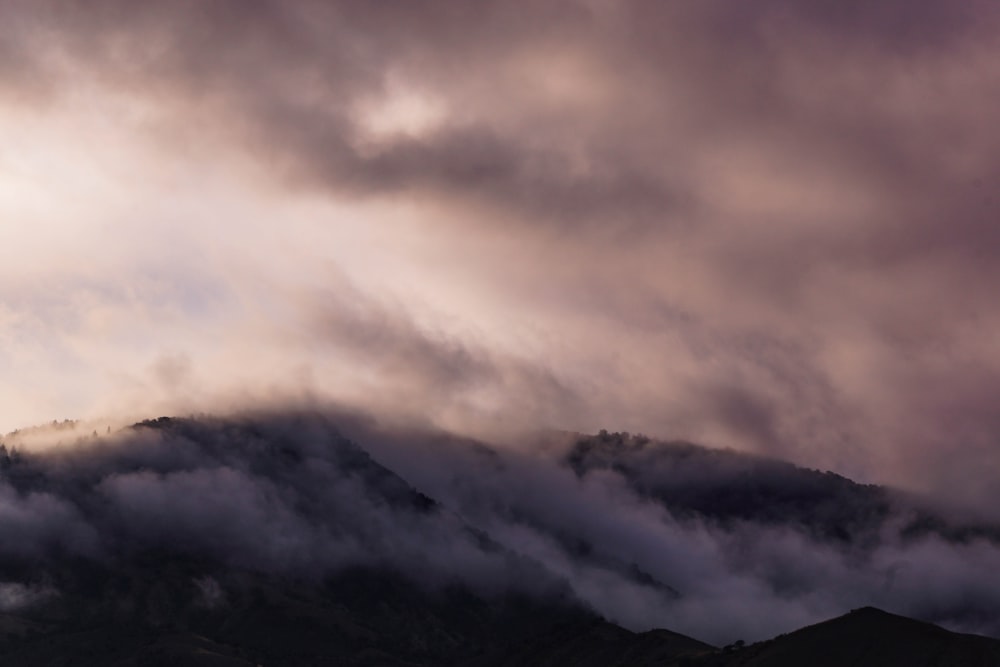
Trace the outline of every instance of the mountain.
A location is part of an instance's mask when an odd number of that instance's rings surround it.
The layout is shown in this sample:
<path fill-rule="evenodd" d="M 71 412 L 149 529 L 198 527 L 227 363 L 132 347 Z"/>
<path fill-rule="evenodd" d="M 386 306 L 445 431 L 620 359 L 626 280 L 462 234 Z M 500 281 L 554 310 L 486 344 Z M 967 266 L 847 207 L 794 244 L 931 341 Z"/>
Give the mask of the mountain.
<path fill-rule="evenodd" d="M 638 494 L 661 503 L 679 518 L 707 519 L 724 526 L 742 522 L 795 527 L 818 539 L 863 545 L 885 538 L 884 531 L 890 527 L 897 536 L 911 540 L 933 534 L 958 543 L 983 538 L 1000 544 L 1000 526 L 974 521 L 957 521 L 920 503 L 918 499 L 879 485 L 858 483 L 831 472 L 808 469 L 782 461 L 729 450 L 712 449 L 683 441 L 661 442 L 639 435 L 602 431 L 594 436 L 579 435 L 563 460 L 581 477 L 600 470 L 611 470 L 623 476 Z"/>
<path fill-rule="evenodd" d="M 796 667 L 802 665 L 817 667 L 993 667 L 1000 665 L 1000 641 L 980 636 L 953 633 L 936 626 L 868 607 L 855 610 L 843 616 L 728 654 L 724 652 L 708 657 L 696 664 L 712 667 Z"/>
<path fill-rule="evenodd" d="M 718 653 L 716 648 L 684 635 L 660 629 L 636 634 L 602 619 L 586 624 L 563 625 L 514 644 L 508 644 L 489 654 L 481 661 L 473 661 L 470 665 L 495 665 L 499 667 L 515 667 L 526 665 L 541 667 L 558 667 L 570 665 L 577 667 L 650 667 L 694 661 Z"/>
<path fill-rule="evenodd" d="M 569 656 L 578 664 L 607 664 L 612 655 L 630 655 L 631 664 L 650 664 L 661 658 L 712 649 L 708 645 L 681 636 L 636 634 L 605 620 L 573 596 L 565 582 L 539 564 L 510 551 L 410 485 L 322 421 L 300 415 L 262 420 L 160 419 L 140 423 L 108 440 L 84 440 L 44 455 L 2 451 L 0 578 L 0 610 L 0 662 L 19 665 L 458 665 L 561 664 Z"/>
<path fill-rule="evenodd" d="M 29 445 L 34 429 L 7 436 L 0 446 L 0 665 L 467 665 L 481 667 L 514 665 L 726 667 L 738 665 L 997 665 L 997 640 L 964 634 L 868 608 L 789 633 L 796 627 L 840 613 L 851 599 L 882 600 L 956 627 L 992 628 L 1000 608 L 990 583 L 998 559 L 989 528 L 912 510 L 892 491 L 758 457 L 619 434 L 578 435 L 557 451 L 512 450 L 409 431 L 390 438 L 375 428 L 348 439 L 335 418 L 311 412 L 224 418 L 156 418 L 110 434 L 77 436 L 72 423 L 57 424 L 62 445 L 38 451 Z"/>

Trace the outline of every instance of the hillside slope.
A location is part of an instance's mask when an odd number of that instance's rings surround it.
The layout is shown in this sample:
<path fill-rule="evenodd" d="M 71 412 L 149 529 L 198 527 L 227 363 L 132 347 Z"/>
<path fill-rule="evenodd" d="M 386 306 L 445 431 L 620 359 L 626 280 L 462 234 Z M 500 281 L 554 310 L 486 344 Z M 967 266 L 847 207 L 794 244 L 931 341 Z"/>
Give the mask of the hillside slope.
<path fill-rule="evenodd" d="M 1000 664 L 1000 641 L 980 636 L 953 633 L 936 626 L 868 607 L 855 610 L 843 616 L 799 630 L 772 640 L 757 644 L 730 655 L 719 654 L 702 661 L 707 667 L 795 667 L 803 665 L 815 667 L 995 667 Z"/>

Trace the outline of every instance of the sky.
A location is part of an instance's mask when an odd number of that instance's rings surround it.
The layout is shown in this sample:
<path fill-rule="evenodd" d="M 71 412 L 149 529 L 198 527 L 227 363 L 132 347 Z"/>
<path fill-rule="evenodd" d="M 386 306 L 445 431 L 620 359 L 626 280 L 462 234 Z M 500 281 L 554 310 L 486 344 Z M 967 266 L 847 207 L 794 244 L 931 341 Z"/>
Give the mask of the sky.
<path fill-rule="evenodd" d="M 530 429 L 625 430 L 754 452 L 986 507 L 1000 489 L 1000 325 L 997 198 L 1000 138 L 994 112 L 1000 102 L 1000 11 L 988 1 L 761 0 L 755 3 L 597 0 L 365 2 L 182 0 L 172 2 L 0 0 L 0 432 L 62 418 L 124 419 L 283 402 L 337 401 L 459 432 L 514 441 Z"/>

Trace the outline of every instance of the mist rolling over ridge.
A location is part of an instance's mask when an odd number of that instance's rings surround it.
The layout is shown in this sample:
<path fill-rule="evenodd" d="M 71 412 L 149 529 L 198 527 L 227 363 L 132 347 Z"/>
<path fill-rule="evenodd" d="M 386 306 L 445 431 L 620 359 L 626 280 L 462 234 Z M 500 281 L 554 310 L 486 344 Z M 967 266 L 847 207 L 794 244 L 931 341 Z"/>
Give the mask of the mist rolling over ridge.
<path fill-rule="evenodd" d="M 616 0 L 361 2 L 350 0 L 0 0 L 0 434 L 0 656 L 14 664 L 61 664 L 75 655 L 103 664 L 595 665 L 787 666 L 823 656 L 852 664 L 913 665 L 914 646 L 931 662 L 990 662 L 1000 630 L 1000 409 L 1000 261 L 1000 129 L 1000 8 L 988 1 L 761 0 L 753 3 Z M 872 646 L 876 636 L 894 637 L 888 652 L 839 653 L 839 646 Z"/>
<path fill-rule="evenodd" d="M 83 604 L 82 621 L 131 610 L 157 627 L 191 622 L 184 616 L 200 606 L 223 609 L 249 595 L 255 576 L 310 590 L 357 570 L 394 577 L 433 596 L 460 589 L 493 602 L 517 597 L 604 618 L 636 633 L 664 627 L 721 647 L 739 639 L 755 642 L 869 605 L 969 632 L 999 636 L 1000 589 L 991 583 L 1000 559 L 1000 526 L 941 514 L 909 495 L 772 460 L 694 445 L 605 432 L 596 435 L 548 434 L 549 442 L 525 450 L 472 441 L 439 431 L 382 427 L 369 416 L 338 412 L 291 411 L 233 416 L 151 420 L 104 435 L 77 435 L 55 447 L 33 451 L 19 432 L 3 438 L 0 530 L 9 537 L 0 548 L 5 611 L 49 620 L 62 604 Z M 91 579 L 112 581 L 144 562 L 182 570 L 167 601 L 133 600 L 127 592 L 88 594 Z"/>

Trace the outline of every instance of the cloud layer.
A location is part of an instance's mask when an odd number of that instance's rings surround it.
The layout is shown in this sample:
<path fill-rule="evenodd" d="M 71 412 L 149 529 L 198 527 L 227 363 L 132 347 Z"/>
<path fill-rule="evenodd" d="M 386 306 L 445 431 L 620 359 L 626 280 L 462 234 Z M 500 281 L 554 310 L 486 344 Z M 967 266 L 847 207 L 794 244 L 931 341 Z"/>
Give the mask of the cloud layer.
<path fill-rule="evenodd" d="M 513 434 L 537 427 L 626 429 L 764 452 L 874 480 L 898 482 L 987 507 L 1000 479 L 1000 423 L 992 398 L 1000 387 L 996 261 L 997 97 L 996 9 L 987 2 L 880 3 L 770 0 L 743 7 L 721 2 L 607 2 L 465 3 L 186 2 L 150 6 L 106 0 L 75 9 L 61 3 L 3 1 L 0 34 L 0 128 L 17 139 L 0 154 L 0 338 L 0 425 L 7 429 L 50 418 L 330 396 L 475 433 Z"/>

